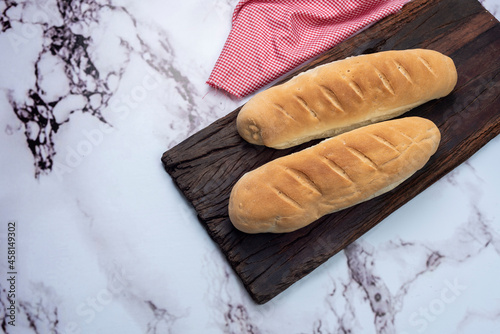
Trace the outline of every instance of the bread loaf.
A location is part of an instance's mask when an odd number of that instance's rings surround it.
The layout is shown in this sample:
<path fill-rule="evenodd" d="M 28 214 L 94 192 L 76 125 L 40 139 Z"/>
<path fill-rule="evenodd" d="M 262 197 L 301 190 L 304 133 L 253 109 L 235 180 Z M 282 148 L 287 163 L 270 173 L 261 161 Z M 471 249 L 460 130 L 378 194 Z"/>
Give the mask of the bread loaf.
<path fill-rule="evenodd" d="M 237 229 L 249 233 L 271 232 L 275 233 L 290 232 L 303 227 L 325 215 L 354 205 L 372 198 L 393 189 L 425 165 L 440 143 L 440 132 L 433 122 L 419 117 L 408 117 L 378 123 L 359 128 L 325 140 L 302 151 L 273 160 L 243 175 L 234 186 L 230 195 L 228 208 L 230 220 Z"/>
<path fill-rule="evenodd" d="M 361 126 L 396 117 L 417 106 L 430 100 L 442 97 L 450 93 L 457 83 L 457 72 L 452 59 L 436 51 L 420 49 L 399 51 L 389 51 L 353 57 L 323 65 L 298 75 L 285 83 L 260 92 L 250 99 L 242 108 L 237 117 L 237 129 L 241 136 L 250 143 L 280 149 L 290 147 L 314 139 L 330 137 Z"/>

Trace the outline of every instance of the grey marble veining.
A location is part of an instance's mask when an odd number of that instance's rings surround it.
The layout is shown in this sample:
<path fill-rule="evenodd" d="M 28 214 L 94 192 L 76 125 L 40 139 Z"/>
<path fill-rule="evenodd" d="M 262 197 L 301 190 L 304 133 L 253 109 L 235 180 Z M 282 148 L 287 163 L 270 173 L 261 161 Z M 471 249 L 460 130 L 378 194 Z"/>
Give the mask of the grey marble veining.
<path fill-rule="evenodd" d="M 41 13 L 39 4 L 21 3 L 6 1 L 3 19 L 3 32 L 14 31 L 10 40 L 15 53 L 22 51 L 21 47 L 28 43 L 31 48 L 38 42 L 40 48 L 36 57 L 33 61 L 34 81 L 27 87 L 25 96 L 19 98 L 8 89 L 7 94 L 8 101 L 17 117 L 24 125 L 26 140 L 34 158 L 35 176 L 52 170 L 55 151 L 54 137 L 61 126 L 70 121 L 73 113 L 87 113 L 107 124 L 104 110 L 108 107 L 133 56 L 138 56 L 151 68 L 151 72 L 167 80 L 172 80 L 182 105 L 178 105 L 178 109 L 189 122 L 189 134 L 198 128 L 200 116 L 194 97 L 197 93 L 188 78 L 176 64 L 175 54 L 164 31 L 159 27 L 151 27 L 141 22 L 128 11 L 126 7 L 115 5 L 110 2 L 87 1 L 75 2 L 58 1 L 54 4 L 47 2 L 43 4 Z M 146 89 L 154 89 L 155 78 L 144 78 L 141 86 L 134 87 L 122 105 L 110 106 L 116 109 L 132 108 L 144 97 Z M 101 49 L 104 43 L 114 43 L 113 54 L 114 61 L 101 61 Z M 106 36 L 110 31 L 107 21 L 120 21 L 120 30 L 112 39 Z M 40 39 L 28 40 L 26 29 L 35 30 Z M 64 87 L 54 86 L 55 80 L 62 80 Z M 20 15 L 10 14 L 15 10 L 22 6 Z M 21 30 L 21 35 L 17 35 L 16 30 Z"/>
<path fill-rule="evenodd" d="M 500 327 L 500 292 L 498 288 L 500 245 L 499 177 L 495 167 L 500 141 L 497 137 L 466 162 L 411 201 L 344 250 L 265 305 L 253 304 L 237 277 L 196 219 L 196 213 L 186 202 L 161 167 L 159 157 L 166 150 L 244 103 L 209 88 L 205 83 L 229 32 L 232 11 L 237 1 L 93 1 L 4 1 L 0 2 L 0 108 L 0 186 L 0 332 L 7 333 L 318 333 L 496 333 Z M 16 327 L 9 325 L 9 286 L 5 244 L 8 221 L 17 222 Z M 480 2 L 498 18 L 499 1 L 487 0 Z"/>

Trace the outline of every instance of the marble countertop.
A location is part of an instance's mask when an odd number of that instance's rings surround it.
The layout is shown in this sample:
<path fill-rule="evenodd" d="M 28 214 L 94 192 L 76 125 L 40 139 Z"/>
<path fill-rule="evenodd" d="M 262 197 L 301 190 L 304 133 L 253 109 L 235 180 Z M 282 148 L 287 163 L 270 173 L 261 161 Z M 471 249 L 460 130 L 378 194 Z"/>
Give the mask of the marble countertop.
<path fill-rule="evenodd" d="M 500 137 L 495 138 L 475 155 L 303 279 L 263 306 L 255 304 L 197 219 L 195 212 L 176 188 L 160 162 L 161 153 L 246 102 L 231 98 L 209 88 L 205 83 L 230 30 L 230 19 L 237 0 L 139 1 L 92 0 L 78 1 L 1 1 L 0 76 L 0 333 L 403 333 L 498 333 L 500 329 L 500 176 L 494 163 L 499 163 Z M 369 297 L 373 285 L 383 292 L 384 306 L 375 307 Z M 500 0 L 481 1 L 490 12 L 500 19 Z M 15 313 L 7 296 L 14 293 Z M 14 262 L 8 262 L 8 253 L 16 257 Z"/>

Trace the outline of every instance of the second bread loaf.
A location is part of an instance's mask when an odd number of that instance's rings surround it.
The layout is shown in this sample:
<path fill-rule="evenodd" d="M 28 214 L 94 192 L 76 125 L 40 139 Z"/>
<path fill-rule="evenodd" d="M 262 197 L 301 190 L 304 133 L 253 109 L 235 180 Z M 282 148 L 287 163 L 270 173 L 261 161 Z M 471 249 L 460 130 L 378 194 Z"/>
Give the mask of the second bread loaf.
<path fill-rule="evenodd" d="M 457 72 L 452 59 L 436 51 L 421 49 L 390 51 L 352 57 L 320 66 L 298 75 L 285 83 L 265 90 L 257 94 L 244 105 L 237 116 L 237 129 L 241 136 L 250 143 L 280 149 L 294 146 L 313 139 L 330 137 L 361 126 L 396 117 L 415 107 L 428 101 L 448 95 L 457 83 Z"/>
<path fill-rule="evenodd" d="M 242 176 L 234 186 L 230 195 L 228 210 L 230 219 L 235 227 L 244 232 L 251 233 L 269 232 L 278 233 L 289 232 L 304 227 L 322 216 L 354 205 L 379 195 L 394 188 L 424 166 L 436 150 L 440 141 L 440 131 L 432 121 L 417 116 L 377 123 L 360 128 L 323 141 L 302 151 L 273 160 Z"/>

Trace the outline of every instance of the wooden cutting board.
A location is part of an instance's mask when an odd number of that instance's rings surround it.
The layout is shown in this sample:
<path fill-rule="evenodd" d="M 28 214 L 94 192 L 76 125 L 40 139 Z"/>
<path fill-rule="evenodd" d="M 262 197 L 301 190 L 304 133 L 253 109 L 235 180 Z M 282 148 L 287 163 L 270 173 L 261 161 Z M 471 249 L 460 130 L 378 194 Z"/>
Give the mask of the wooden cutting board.
<path fill-rule="evenodd" d="M 162 158 L 164 166 L 188 201 L 193 205 L 209 235 L 218 245 L 252 297 L 259 304 L 265 303 L 283 291 L 358 238 L 400 207 L 467 159 L 500 132 L 500 23 L 475 0 L 416 0 L 409 3 L 398 13 L 386 18 L 359 34 L 333 48 L 311 63 L 290 74 L 284 81 L 301 72 L 324 63 L 354 55 L 397 49 L 424 48 L 437 50 L 451 57 L 457 66 L 458 82 L 455 90 L 447 97 L 427 103 L 409 112 L 403 116 L 420 116 L 432 120 L 441 130 L 442 140 L 438 150 L 425 167 L 393 191 L 369 201 L 320 219 L 314 223 L 293 233 L 248 235 L 237 231 L 230 223 L 227 211 L 228 198 L 233 185 L 243 174 L 273 159 L 302 149 L 314 143 L 305 144 L 298 147 L 280 151 L 252 145 L 241 139 L 236 130 L 235 121 L 239 108 L 200 131 L 165 153 Z"/>

